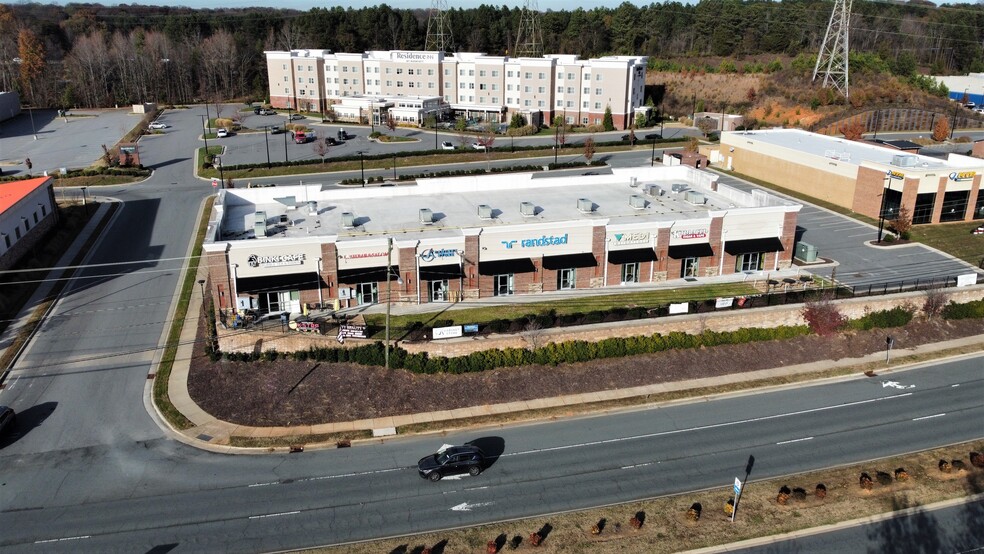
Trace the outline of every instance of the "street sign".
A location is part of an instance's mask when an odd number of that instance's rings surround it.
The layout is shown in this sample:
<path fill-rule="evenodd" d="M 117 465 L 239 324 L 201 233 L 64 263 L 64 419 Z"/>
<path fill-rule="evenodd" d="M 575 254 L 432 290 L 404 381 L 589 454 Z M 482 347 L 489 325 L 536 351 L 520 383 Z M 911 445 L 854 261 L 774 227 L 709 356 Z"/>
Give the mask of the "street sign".
<path fill-rule="evenodd" d="M 212 179 L 211 183 L 213 188 L 217 188 L 218 186 L 218 180 L 216 179 Z"/>
<path fill-rule="evenodd" d="M 742 488 L 742 482 L 737 478 L 735 478 L 734 484 L 733 488 L 735 497 L 734 504 L 732 508 L 731 521 L 734 522 L 734 520 L 738 505 Z"/>

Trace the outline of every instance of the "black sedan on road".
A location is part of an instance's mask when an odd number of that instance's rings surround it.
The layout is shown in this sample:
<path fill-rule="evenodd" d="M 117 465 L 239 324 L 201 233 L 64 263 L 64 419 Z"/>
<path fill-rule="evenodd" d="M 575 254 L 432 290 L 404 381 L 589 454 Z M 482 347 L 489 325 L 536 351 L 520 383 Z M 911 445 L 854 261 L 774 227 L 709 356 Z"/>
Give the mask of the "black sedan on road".
<path fill-rule="evenodd" d="M 418 463 L 418 471 L 421 477 L 437 482 L 445 475 L 467 473 L 473 476 L 479 475 L 484 468 L 485 456 L 481 449 L 475 446 L 467 445 L 459 446 L 443 445 L 436 453 L 422 458 Z"/>

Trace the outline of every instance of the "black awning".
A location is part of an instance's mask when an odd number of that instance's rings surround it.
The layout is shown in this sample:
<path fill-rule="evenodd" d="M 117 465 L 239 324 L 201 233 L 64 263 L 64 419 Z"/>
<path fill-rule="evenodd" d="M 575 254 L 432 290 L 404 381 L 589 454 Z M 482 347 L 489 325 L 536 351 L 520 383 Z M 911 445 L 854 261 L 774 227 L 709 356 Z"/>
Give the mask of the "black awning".
<path fill-rule="evenodd" d="M 320 275 L 316 276 L 313 272 L 255 277 L 241 277 L 236 280 L 237 293 L 258 293 L 291 290 L 302 290 L 317 289 L 318 287 L 327 288 L 327 284 L 323 280 Z"/>
<path fill-rule="evenodd" d="M 457 264 L 446 264 L 448 265 L 423 266 L 419 268 L 419 279 L 426 281 L 443 280 L 460 278 L 462 275 L 461 265 Z"/>
<path fill-rule="evenodd" d="M 693 244 L 670 245 L 668 249 L 668 256 L 673 259 L 696 258 L 713 256 L 713 250 L 709 243 L 695 243 Z"/>
<path fill-rule="evenodd" d="M 637 248 L 639 249 L 618 250 L 608 251 L 608 263 L 619 265 L 629 263 L 652 261 L 656 261 L 657 257 L 653 248 Z"/>
<path fill-rule="evenodd" d="M 579 253 L 577 254 L 571 254 L 551 256 L 543 256 L 542 263 L 544 269 L 553 270 L 586 267 L 594 267 L 598 265 L 593 253 Z"/>
<path fill-rule="evenodd" d="M 479 262 L 479 275 L 495 275 L 515 273 L 530 273 L 536 271 L 530 258 L 520 258 L 515 259 Z"/>
<path fill-rule="evenodd" d="M 783 251 L 784 249 L 780 240 L 778 237 L 763 238 L 729 241 L 725 245 L 725 251 L 731 255 L 738 255 L 759 252 L 770 252 Z"/>
<path fill-rule="evenodd" d="M 348 284 L 372 282 L 385 282 L 387 278 L 386 272 L 388 266 L 380 266 L 376 267 L 343 270 L 339 270 L 337 276 L 338 282 Z M 390 266 L 390 279 L 395 281 L 399 278 L 400 274 L 399 266 L 395 265 Z"/>

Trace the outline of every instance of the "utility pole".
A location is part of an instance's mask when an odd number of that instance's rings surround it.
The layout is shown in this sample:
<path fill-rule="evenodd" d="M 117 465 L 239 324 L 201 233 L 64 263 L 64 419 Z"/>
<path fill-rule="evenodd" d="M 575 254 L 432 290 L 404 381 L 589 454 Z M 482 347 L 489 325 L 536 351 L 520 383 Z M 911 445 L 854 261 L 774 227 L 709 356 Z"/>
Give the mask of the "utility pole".
<path fill-rule="evenodd" d="M 268 169 L 270 169 L 271 165 L 269 149 L 268 134 L 268 126 L 264 126 L 264 135 L 266 151 L 267 163 Z"/>

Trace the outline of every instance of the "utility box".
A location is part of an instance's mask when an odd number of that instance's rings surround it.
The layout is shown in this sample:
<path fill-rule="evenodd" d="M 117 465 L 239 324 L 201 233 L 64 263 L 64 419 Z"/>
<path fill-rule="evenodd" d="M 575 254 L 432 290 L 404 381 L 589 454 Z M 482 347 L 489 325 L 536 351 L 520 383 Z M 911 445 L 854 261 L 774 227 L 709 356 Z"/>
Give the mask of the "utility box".
<path fill-rule="evenodd" d="M 815 262 L 818 256 L 817 248 L 813 245 L 799 241 L 796 246 L 795 253 L 796 258 L 804 262 Z"/>

